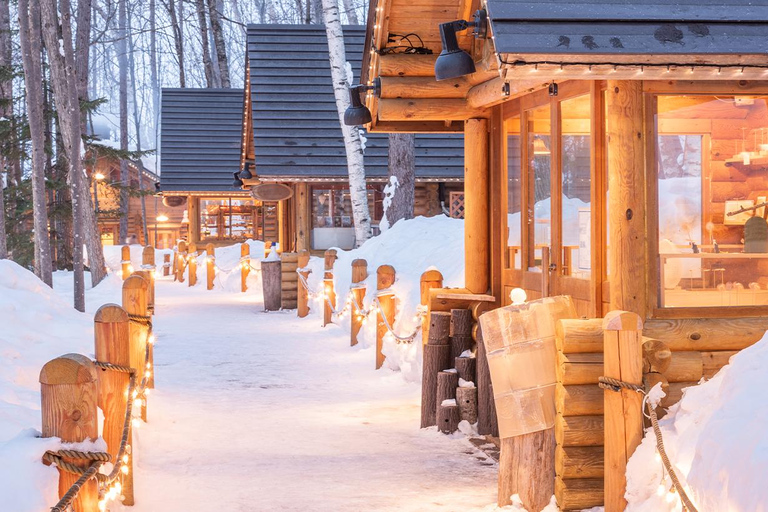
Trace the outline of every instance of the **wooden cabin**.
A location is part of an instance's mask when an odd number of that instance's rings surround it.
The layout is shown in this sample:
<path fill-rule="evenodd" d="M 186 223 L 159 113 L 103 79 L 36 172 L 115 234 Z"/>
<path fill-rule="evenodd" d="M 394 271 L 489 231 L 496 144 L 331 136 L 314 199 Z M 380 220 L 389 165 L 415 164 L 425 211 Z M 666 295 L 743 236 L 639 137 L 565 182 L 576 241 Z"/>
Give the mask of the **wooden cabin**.
<path fill-rule="evenodd" d="M 760 339 L 768 326 L 768 207 L 768 57 L 762 48 L 768 34 L 768 6 L 744 0 L 693 4 L 611 0 L 595 4 L 572 1 L 474 0 L 373 0 L 370 5 L 362 83 L 381 80 L 381 94 L 364 97 L 374 119 L 366 128 L 371 132 L 464 133 L 466 282 L 464 293 L 491 296 L 497 306 L 510 304 L 510 290 L 523 287 L 529 299 L 562 294 L 571 295 L 581 316 L 597 319 L 614 310 L 631 311 L 644 319 L 644 335 L 667 343 L 675 357 L 693 360 L 693 371 L 685 383 L 670 381 L 670 405 L 680 397 L 680 389 L 714 373 L 736 352 Z M 562 509 L 583 508 L 603 504 L 602 391 L 593 382 L 588 386 L 558 388 L 559 401 L 591 393 L 600 405 L 579 412 L 596 431 L 586 446 L 558 436 L 555 495 Z M 442 59 L 442 80 L 435 80 L 436 61 L 443 48 L 439 24 L 467 20 L 444 30 L 457 35 L 453 54 L 464 53 L 474 66 L 474 73 Z M 558 409 L 560 430 L 569 424 Z"/>
<path fill-rule="evenodd" d="M 162 168 L 162 190 L 165 197 L 182 196 L 188 201 L 190 216 L 190 242 L 231 243 L 246 237 L 279 243 L 282 250 L 324 250 L 331 247 L 352 248 L 355 242 L 348 183 L 346 155 L 332 87 L 325 29 L 317 25 L 249 25 L 245 90 L 163 89 L 161 146 Z M 461 134 L 425 134 L 416 136 L 415 163 L 416 171 L 415 214 L 429 216 L 446 213 L 459 217 L 463 216 L 463 146 Z M 370 213 L 375 235 L 383 213 L 384 187 L 387 181 L 388 135 L 365 134 L 365 161 Z M 345 27 L 347 57 L 355 75 L 359 77 L 366 27 Z M 235 173 L 245 183 L 234 189 Z M 247 168 L 250 178 L 240 173 Z"/>

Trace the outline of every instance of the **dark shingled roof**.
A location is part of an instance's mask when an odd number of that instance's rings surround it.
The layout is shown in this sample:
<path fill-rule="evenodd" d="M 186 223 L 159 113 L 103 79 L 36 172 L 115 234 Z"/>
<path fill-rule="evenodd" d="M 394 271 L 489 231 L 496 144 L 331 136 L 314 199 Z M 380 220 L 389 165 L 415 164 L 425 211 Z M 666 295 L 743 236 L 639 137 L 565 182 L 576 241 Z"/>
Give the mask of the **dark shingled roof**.
<path fill-rule="evenodd" d="M 233 173 L 239 171 L 244 95 L 243 89 L 163 89 L 161 101 L 161 190 L 166 191 L 220 191 L 233 192 Z"/>
<path fill-rule="evenodd" d="M 668 62 L 710 62 L 706 56 L 729 55 L 729 62 L 739 56 L 764 55 L 766 38 L 768 38 L 768 5 L 765 1 L 745 0 L 540 0 L 488 0 L 488 11 L 492 22 L 497 52 L 525 60 L 527 55 L 586 56 L 586 62 L 590 62 L 589 56 L 654 55 L 668 58 Z M 746 60 L 737 63 L 750 63 Z"/>
<path fill-rule="evenodd" d="M 267 179 L 347 177 L 345 149 L 333 92 L 325 28 L 320 25 L 249 25 L 247 33 L 248 56 L 250 72 L 256 176 Z M 463 178 L 463 139 L 462 135 L 418 134 L 416 138 L 415 164 L 417 178 Z M 387 176 L 387 134 L 366 134 L 365 164 L 367 177 L 379 178 Z M 347 59 L 352 66 L 355 82 L 359 81 L 366 26 L 344 26 Z"/>

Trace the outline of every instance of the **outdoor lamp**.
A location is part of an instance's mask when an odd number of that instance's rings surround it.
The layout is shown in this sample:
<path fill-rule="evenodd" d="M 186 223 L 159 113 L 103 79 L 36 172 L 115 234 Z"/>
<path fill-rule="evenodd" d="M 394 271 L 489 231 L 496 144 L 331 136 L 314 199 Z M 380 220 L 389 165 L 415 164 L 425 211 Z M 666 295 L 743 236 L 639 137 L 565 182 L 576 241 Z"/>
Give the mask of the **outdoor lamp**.
<path fill-rule="evenodd" d="M 238 172 L 234 172 L 236 173 L 233 173 L 234 178 L 233 185 L 234 188 L 240 188 L 243 186 L 243 182 L 240 178 Z"/>
<path fill-rule="evenodd" d="M 487 38 L 487 12 L 480 8 L 473 17 L 473 21 L 460 20 L 439 24 L 440 34 L 443 48 L 435 63 L 435 77 L 437 81 L 455 78 L 476 72 L 474 61 L 470 55 L 459 47 L 456 32 L 465 30 L 474 26 L 474 36 L 481 38 Z"/>
<path fill-rule="evenodd" d="M 376 78 L 371 85 L 358 84 L 349 88 L 350 100 L 350 105 L 346 110 L 344 114 L 344 124 L 348 126 L 352 126 L 368 124 L 372 121 L 372 116 L 370 111 L 362 102 L 360 94 L 367 91 L 372 90 L 376 96 L 380 96 L 381 86 L 380 78 Z"/>
<path fill-rule="evenodd" d="M 239 176 L 241 180 L 246 179 L 250 179 L 253 177 L 249 167 L 251 166 L 250 162 L 246 162 L 244 165 L 244 169 L 239 173 Z"/>

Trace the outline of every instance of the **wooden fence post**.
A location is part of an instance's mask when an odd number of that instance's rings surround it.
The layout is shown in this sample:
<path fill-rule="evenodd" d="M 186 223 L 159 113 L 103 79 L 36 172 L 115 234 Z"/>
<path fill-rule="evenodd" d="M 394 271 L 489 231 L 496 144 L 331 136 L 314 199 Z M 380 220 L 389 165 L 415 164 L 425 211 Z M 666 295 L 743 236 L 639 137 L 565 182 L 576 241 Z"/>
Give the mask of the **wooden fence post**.
<path fill-rule="evenodd" d="M 299 318 L 303 318 L 307 316 L 309 312 L 309 302 L 308 300 L 309 296 L 308 291 L 303 283 L 306 283 L 309 275 L 309 271 L 302 270 L 298 273 L 302 276 L 298 285 L 297 308 L 297 314 Z M 299 251 L 298 264 L 299 269 L 306 269 L 309 263 L 310 257 L 310 252 L 306 250 Z"/>
<path fill-rule="evenodd" d="M 188 276 L 188 286 L 191 287 L 195 286 L 197 282 L 197 247 L 195 243 L 189 243 L 188 268 L 189 269 Z"/>
<path fill-rule="evenodd" d="M 367 261 L 363 259 L 356 259 L 352 261 L 351 278 L 352 288 L 350 292 L 353 300 L 351 305 L 350 320 L 350 345 L 354 346 L 358 344 L 357 336 L 362 326 L 362 323 L 365 318 L 362 312 L 357 306 L 363 308 L 363 303 L 366 291 L 364 287 L 354 287 L 364 282 L 368 276 L 367 269 Z"/>
<path fill-rule="evenodd" d="M 206 245 L 206 270 L 207 286 L 207 290 L 211 290 L 214 288 L 215 268 L 215 250 L 214 245 L 210 243 Z"/>
<path fill-rule="evenodd" d="M 150 315 L 154 315 L 155 301 L 155 273 L 156 269 L 155 260 L 155 249 L 151 246 L 147 246 L 143 248 L 142 257 L 142 276 L 147 280 L 148 286 L 148 311 Z"/>
<path fill-rule="evenodd" d="M 332 316 L 333 312 L 329 303 L 335 306 L 336 300 L 336 295 L 334 290 L 333 275 L 333 267 L 337 257 L 336 250 L 330 249 L 325 251 L 324 256 L 324 269 L 323 292 L 326 298 L 324 301 L 324 311 L 323 326 L 325 326 L 332 322 Z"/>
<path fill-rule="evenodd" d="M 147 293 L 148 285 L 144 278 L 137 276 L 132 276 L 123 283 L 122 296 L 122 305 L 127 314 L 142 317 L 147 317 Z M 129 341 L 131 348 L 131 367 L 136 370 L 137 386 L 139 385 L 146 369 L 145 355 L 147 348 L 148 338 L 147 334 L 149 327 L 143 323 L 135 321 L 129 321 Z M 154 376 L 153 351 L 151 343 L 149 349 L 149 368 Z M 141 408 L 141 419 L 147 422 L 147 405 L 145 400 Z M 154 377 L 148 381 L 148 387 L 153 387 Z"/>
<path fill-rule="evenodd" d="M 282 262 L 278 259 L 273 261 L 262 260 L 261 265 L 264 311 L 279 311 L 282 306 L 282 288 Z"/>
<path fill-rule="evenodd" d="M 75 443 L 91 440 L 95 441 L 99 437 L 97 408 L 98 394 L 98 378 L 96 368 L 89 358 L 78 354 L 68 354 L 49 361 L 42 367 L 39 377 L 41 392 L 42 437 L 57 437 L 66 443 Z M 74 508 L 79 512 L 97 512 L 98 494 L 98 486 L 95 478 L 86 482 L 73 502 Z M 63 496 L 78 479 L 78 475 L 59 469 L 59 498 Z M 64 461 L 86 468 L 90 465 L 89 461 L 65 458 Z"/>
<path fill-rule="evenodd" d="M 604 395 L 605 430 L 604 435 L 604 472 L 605 512 L 619 512 L 624 510 L 627 505 L 624 495 L 626 490 L 626 463 L 642 440 L 643 424 L 642 395 L 635 391 L 623 389 L 619 392 L 606 389 Z M 643 362 L 642 335 L 643 323 L 638 314 L 622 311 L 611 311 L 603 320 L 604 344 L 604 363 L 603 374 L 607 377 L 638 385 L 643 385 Z"/>
<path fill-rule="evenodd" d="M 393 292 L 381 293 L 391 288 L 395 281 L 396 275 L 394 267 L 387 265 L 380 265 L 377 270 L 377 297 L 379 305 L 379 311 L 377 315 L 376 340 L 376 369 L 382 368 L 385 358 L 382 350 L 383 346 L 383 338 L 388 331 L 384 320 L 386 319 L 390 326 L 394 327 L 396 307 L 396 298 Z"/>
<path fill-rule="evenodd" d="M 177 258 L 176 267 L 176 280 L 182 283 L 184 282 L 184 272 L 186 265 L 187 250 L 187 246 L 186 242 L 182 240 L 178 244 Z"/>
<path fill-rule="evenodd" d="M 451 362 L 450 358 L 451 348 L 449 341 L 450 319 L 450 313 L 444 312 L 431 312 L 430 317 L 431 324 L 429 340 L 423 347 L 422 393 L 421 414 L 421 428 L 436 425 L 436 413 L 439 405 L 437 402 L 437 391 L 438 373 L 451 367 Z"/>
<path fill-rule="evenodd" d="M 97 311 L 94 317 L 95 353 L 97 361 L 123 366 L 131 366 L 131 352 L 128 314 L 123 308 L 115 304 L 106 304 Z M 113 457 L 113 463 L 116 459 L 122 438 L 128 396 L 124 393 L 128 389 L 130 378 L 128 373 L 102 369 L 97 371 L 99 376 L 98 403 L 104 414 L 104 421 L 102 435 L 107 445 L 108 451 Z M 122 485 L 123 505 L 134 505 L 133 468 L 133 459 L 129 456 L 127 465 L 130 471 L 122 476 Z M 129 431 L 127 443 L 129 447 L 132 443 L 132 431 Z"/>
<path fill-rule="evenodd" d="M 171 254 L 166 253 L 164 254 L 163 255 L 163 276 L 166 276 L 170 275 L 171 265 Z"/>
<path fill-rule="evenodd" d="M 433 288 L 443 288 L 443 276 L 438 270 L 428 270 L 421 275 L 420 284 L 420 302 L 422 306 L 429 307 L 429 290 Z M 422 319 L 422 343 L 426 345 L 429 334 L 430 318 L 429 311 Z"/>
<path fill-rule="evenodd" d="M 246 243 L 241 243 L 241 292 L 247 292 L 247 279 L 250 272 L 250 246 Z"/>
<path fill-rule="evenodd" d="M 132 274 L 133 270 L 131 262 L 130 246 L 124 245 L 121 249 L 121 260 L 122 278 L 125 280 Z"/>
<path fill-rule="evenodd" d="M 298 253 L 283 252 L 280 254 L 281 266 L 281 307 L 285 310 L 297 308 L 298 294 L 298 289 L 299 285 L 297 272 L 299 257 Z"/>

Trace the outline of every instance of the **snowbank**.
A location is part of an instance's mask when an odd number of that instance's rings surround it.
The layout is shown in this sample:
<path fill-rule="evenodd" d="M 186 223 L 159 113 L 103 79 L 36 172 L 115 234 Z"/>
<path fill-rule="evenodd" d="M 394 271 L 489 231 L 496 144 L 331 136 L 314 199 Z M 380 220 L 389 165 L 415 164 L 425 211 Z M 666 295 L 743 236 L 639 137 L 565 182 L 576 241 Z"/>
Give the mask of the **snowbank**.
<path fill-rule="evenodd" d="M 442 216 L 423 217 L 397 222 L 382 234 L 369 240 L 359 248 L 348 251 L 337 249 L 338 258 L 334 266 L 334 284 L 337 295 L 338 308 L 342 307 L 350 289 L 352 260 L 361 258 L 368 262 L 367 292 L 363 307 L 368 308 L 371 304 L 376 286 L 376 270 L 381 265 L 392 265 L 396 271 L 396 282 L 392 287 L 398 299 L 397 311 L 394 329 L 400 335 L 411 333 L 418 323 L 415 318 L 420 300 L 420 276 L 427 270 L 435 268 L 443 273 L 445 287 L 461 287 L 464 283 L 464 240 L 463 221 Z M 410 344 L 397 344 L 393 338 L 385 340 L 384 350 L 389 368 L 401 371 L 408 381 L 420 380 L 421 364 L 419 336 L 415 342 Z M 311 289 L 316 292 L 322 289 L 323 258 L 312 258 L 309 266 L 312 271 L 308 280 Z M 375 343 L 375 322 L 367 322 L 358 338 L 364 348 Z M 311 305 L 314 312 L 322 311 L 322 303 L 318 300 Z"/>
<path fill-rule="evenodd" d="M 241 292 L 241 244 L 236 244 L 215 249 L 216 276 L 214 280 L 214 290 L 236 293 Z M 248 240 L 244 242 L 249 246 L 252 271 L 248 274 L 247 282 L 248 290 L 261 293 L 260 263 L 264 256 L 264 241 Z M 206 286 L 206 270 L 207 254 L 203 251 L 197 258 L 197 286 Z M 189 276 L 189 268 L 185 272 L 185 282 Z"/>
<path fill-rule="evenodd" d="M 122 246 L 117 245 L 103 247 L 106 266 L 112 272 L 117 273 L 122 270 L 121 262 L 122 260 Z M 136 244 L 130 245 L 131 264 L 135 270 L 140 270 L 142 263 L 142 257 L 144 246 Z M 162 268 L 164 254 L 171 254 L 174 252 L 169 249 L 155 249 L 155 262 L 157 270 Z"/>
<path fill-rule="evenodd" d="M 765 484 L 765 475 L 768 471 L 768 403 L 765 399 L 765 391 L 768 387 L 768 335 L 758 343 L 732 357 L 731 362 L 709 381 L 686 390 L 682 400 L 670 410 L 670 414 L 660 421 L 666 450 L 689 496 L 700 512 L 729 511 L 739 512 L 768 511 L 768 488 Z M 627 487 L 628 511 L 643 512 L 667 512 L 683 510 L 677 495 L 668 493 L 671 483 L 656 452 L 653 433 L 647 433 L 642 444 L 629 461 L 627 471 L 628 483 Z"/>

